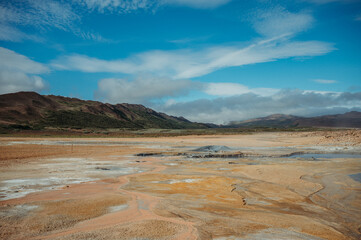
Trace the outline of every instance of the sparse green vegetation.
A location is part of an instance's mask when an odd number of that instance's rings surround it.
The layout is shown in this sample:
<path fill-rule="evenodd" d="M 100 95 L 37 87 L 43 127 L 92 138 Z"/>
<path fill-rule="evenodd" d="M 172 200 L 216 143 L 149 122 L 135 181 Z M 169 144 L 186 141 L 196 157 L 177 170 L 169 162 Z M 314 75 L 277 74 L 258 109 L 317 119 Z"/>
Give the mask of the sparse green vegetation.
<path fill-rule="evenodd" d="M 93 114 L 79 111 L 52 111 L 47 114 L 47 117 L 41 121 L 42 126 L 46 126 L 61 127 L 77 129 L 90 128 L 98 128 L 102 129 L 111 128 L 129 128 L 134 129 L 141 128 L 141 125 L 134 124 L 111 118 L 106 116 L 98 115 Z"/>

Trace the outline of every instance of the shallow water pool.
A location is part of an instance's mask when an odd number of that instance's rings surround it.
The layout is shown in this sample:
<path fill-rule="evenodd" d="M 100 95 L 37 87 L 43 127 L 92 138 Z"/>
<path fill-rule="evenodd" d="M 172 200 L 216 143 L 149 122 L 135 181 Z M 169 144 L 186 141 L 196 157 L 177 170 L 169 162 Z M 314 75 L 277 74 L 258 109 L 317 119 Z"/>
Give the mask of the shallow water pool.
<path fill-rule="evenodd" d="M 355 154 L 337 153 L 300 153 L 302 154 L 297 154 L 289 156 L 286 157 L 289 158 L 304 158 L 308 159 L 312 158 L 317 159 L 326 159 L 345 158 L 356 158 L 361 159 L 361 154 Z"/>

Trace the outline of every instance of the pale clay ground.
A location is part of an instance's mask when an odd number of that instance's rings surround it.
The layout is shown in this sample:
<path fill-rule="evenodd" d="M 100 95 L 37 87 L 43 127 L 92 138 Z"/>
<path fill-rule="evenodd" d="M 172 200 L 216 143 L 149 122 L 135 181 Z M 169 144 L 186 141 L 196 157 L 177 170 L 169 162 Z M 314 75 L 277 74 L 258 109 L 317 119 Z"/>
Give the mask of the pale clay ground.
<path fill-rule="evenodd" d="M 348 175 L 361 173 L 361 130 L 352 131 L 296 133 L 260 133 L 249 135 L 228 135 L 145 138 L 83 139 L 0 138 L 0 239 L 183 239 L 233 239 L 361 239 L 361 183 Z M 241 152 L 245 155 L 241 158 L 195 158 L 193 150 L 206 145 L 218 145 L 230 147 L 230 152 Z M 294 152 L 315 153 L 337 153 L 360 154 L 346 158 L 315 158 L 296 156 L 284 157 Z M 162 155 L 144 156 L 134 156 L 140 153 L 158 153 Z"/>

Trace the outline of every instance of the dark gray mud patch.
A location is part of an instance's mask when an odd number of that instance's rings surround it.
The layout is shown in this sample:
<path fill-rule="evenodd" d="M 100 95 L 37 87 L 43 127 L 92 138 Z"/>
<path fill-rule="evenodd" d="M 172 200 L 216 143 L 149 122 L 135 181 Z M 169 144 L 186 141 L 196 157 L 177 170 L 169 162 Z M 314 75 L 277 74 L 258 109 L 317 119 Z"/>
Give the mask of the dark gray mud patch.
<path fill-rule="evenodd" d="M 162 157 L 164 156 L 163 153 L 139 153 L 134 155 L 137 157 L 151 157 L 153 156 Z"/>
<path fill-rule="evenodd" d="M 139 153 L 134 156 L 141 157 L 154 157 L 179 156 L 183 156 L 189 158 L 226 158 L 224 159 L 231 158 L 241 158 L 245 156 L 244 153 L 240 152 L 228 152 L 231 150 L 225 146 L 216 146 L 219 147 L 224 147 L 226 148 L 208 148 L 209 146 L 204 147 L 207 149 L 212 149 L 214 150 L 207 151 L 203 151 L 193 150 L 190 152 L 172 152 L 152 153 Z M 224 149 L 227 148 L 227 152 L 220 149 Z"/>
<path fill-rule="evenodd" d="M 232 162 L 228 162 L 228 164 L 238 164 L 240 163 Z"/>
<path fill-rule="evenodd" d="M 239 162 L 229 161 L 228 164 L 229 164 L 233 165 L 231 164 L 246 165 L 258 165 L 261 163 L 257 162 Z"/>
<path fill-rule="evenodd" d="M 361 173 L 355 173 L 357 174 L 352 174 L 348 176 L 352 178 L 352 179 L 361 183 Z"/>
<path fill-rule="evenodd" d="M 142 157 L 155 156 L 164 156 L 163 153 L 139 153 L 134 156 Z"/>
<path fill-rule="evenodd" d="M 279 157 L 285 157 L 289 158 L 293 157 L 297 157 L 301 155 L 305 154 L 305 152 L 293 152 L 291 153 L 282 155 Z"/>
<path fill-rule="evenodd" d="M 260 165 L 260 163 L 256 162 L 249 162 L 251 163 L 246 163 L 246 165 Z"/>
<path fill-rule="evenodd" d="M 104 146 L 113 145 L 137 145 L 144 144 L 141 142 L 129 142 L 111 141 L 53 141 L 53 144 L 56 145 L 106 145 Z"/>
<path fill-rule="evenodd" d="M 108 171 L 112 169 L 108 168 L 102 167 L 97 167 L 94 169 L 101 170 L 108 170 Z"/>
<path fill-rule="evenodd" d="M 294 153 L 284 157 L 289 158 L 297 158 L 312 159 L 316 160 L 321 159 L 327 159 L 346 158 L 357 158 L 361 159 L 361 154 L 356 154 L 336 153 Z"/>
<path fill-rule="evenodd" d="M 235 152 L 237 153 L 225 153 L 217 154 L 219 153 L 211 154 L 191 154 L 187 155 L 187 157 L 194 158 L 225 158 L 223 159 L 232 158 L 240 158 L 244 157 L 244 154 L 240 152 Z"/>
<path fill-rule="evenodd" d="M 206 146 L 200 147 L 191 151 L 198 152 L 222 152 L 231 151 L 232 149 L 226 146 L 218 145 L 210 145 Z"/>

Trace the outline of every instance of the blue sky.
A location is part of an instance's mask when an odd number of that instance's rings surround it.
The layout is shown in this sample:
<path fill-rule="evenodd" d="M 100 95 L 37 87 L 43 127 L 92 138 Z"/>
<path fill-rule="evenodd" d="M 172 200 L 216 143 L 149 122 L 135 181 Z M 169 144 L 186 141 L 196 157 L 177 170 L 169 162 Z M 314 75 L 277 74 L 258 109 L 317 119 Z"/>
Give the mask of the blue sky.
<path fill-rule="evenodd" d="M 341 113 L 361 108 L 361 0 L 256 0 L 252 1 L 234 0 L 65 0 L 61 1 L 45 0 L 0 0 L 0 94 L 21 91 L 36 91 L 43 94 L 52 94 L 113 103 L 127 102 L 141 104 L 172 115 L 183 116 L 193 121 L 222 123 L 279 113 L 307 116 Z"/>

